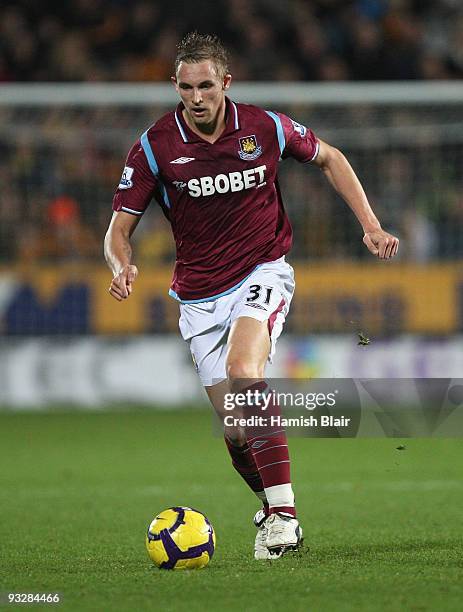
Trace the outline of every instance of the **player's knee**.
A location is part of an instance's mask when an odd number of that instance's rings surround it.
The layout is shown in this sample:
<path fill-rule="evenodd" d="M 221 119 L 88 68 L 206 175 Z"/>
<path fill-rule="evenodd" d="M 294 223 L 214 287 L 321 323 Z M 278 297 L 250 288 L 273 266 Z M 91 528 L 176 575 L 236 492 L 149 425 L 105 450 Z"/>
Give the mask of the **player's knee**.
<path fill-rule="evenodd" d="M 240 358 L 232 358 L 227 361 L 227 376 L 232 390 L 236 387 L 242 388 L 243 386 L 247 386 L 247 381 L 263 378 L 264 373 L 262 368 L 255 361 L 238 357 Z"/>

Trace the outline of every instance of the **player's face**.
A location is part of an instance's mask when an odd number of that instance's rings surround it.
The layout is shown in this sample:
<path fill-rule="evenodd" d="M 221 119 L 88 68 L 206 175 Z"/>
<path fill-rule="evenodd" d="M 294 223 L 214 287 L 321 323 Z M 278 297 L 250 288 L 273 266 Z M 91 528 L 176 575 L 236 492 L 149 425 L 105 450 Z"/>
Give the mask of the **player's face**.
<path fill-rule="evenodd" d="M 217 74 L 215 65 L 210 59 L 197 63 L 189 63 L 181 62 L 178 68 L 176 77 L 171 77 L 184 105 L 188 119 L 201 129 L 216 124 L 220 111 L 225 108 L 225 92 L 231 83 L 231 75 L 227 75 L 222 79 Z"/>

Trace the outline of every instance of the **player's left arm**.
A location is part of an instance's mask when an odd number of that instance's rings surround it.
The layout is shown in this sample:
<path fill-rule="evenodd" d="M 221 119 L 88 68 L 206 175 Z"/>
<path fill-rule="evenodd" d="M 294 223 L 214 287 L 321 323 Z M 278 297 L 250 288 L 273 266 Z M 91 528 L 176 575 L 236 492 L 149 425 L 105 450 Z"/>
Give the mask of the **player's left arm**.
<path fill-rule="evenodd" d="M 350 164 L 342 152 L 323 141 L 319 140 L 319 149 L 313 163 L 321 169 L 333 187 L 346 202 L 354 213 L 362 227 L 364 232 L 363 242 L 372 254 L 382 259 L 388 259 L 396 255 L 399 244 L 398 238 L 383 230 L 368 201 L 367 197 L 361 184 Z"/>

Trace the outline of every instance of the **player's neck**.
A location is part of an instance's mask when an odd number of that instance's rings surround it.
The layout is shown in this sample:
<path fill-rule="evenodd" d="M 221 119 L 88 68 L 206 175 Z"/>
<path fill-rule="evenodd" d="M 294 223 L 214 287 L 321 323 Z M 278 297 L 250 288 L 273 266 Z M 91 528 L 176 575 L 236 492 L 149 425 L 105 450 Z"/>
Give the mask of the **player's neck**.
<path fill-rule="evenodd" d="M 219 108 L 216 116 L 213 121 L 207 124 L 196 124 L 184 108 L 182 114 L 188 126 L 192 131 L 203 139 L 210 143 L 216 142 L 226 128 L 226 121 L 225 117 L 226 113 L 226 102 L 224 98 L 223 104 Z"/>

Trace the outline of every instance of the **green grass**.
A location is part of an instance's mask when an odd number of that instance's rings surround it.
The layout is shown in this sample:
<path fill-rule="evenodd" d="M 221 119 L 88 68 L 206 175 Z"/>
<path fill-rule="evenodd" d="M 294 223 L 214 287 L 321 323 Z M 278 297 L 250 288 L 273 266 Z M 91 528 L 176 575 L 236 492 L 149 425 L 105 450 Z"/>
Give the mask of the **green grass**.
<path fill-rule="evenodd" d="M 203 412 L 149 412 L 115 413 L 0 414 L 0 592 L 61 592 L 63 601 L 58 610 L 161 610 L 329 611 L 348 610 L 461 610 L 463 593 L 462 528 L 463 486 L 462 482 L 463 448 L 460 440 L 406 440 L 406 451 L 395 450 L 400 441 L 389 439 L 319 440 L 291 439 L 293 474 L 299 515 L 310 549 L 299 556 L 288 557 L 276 562 L 255 562 L 252 557 L 254 529 L 250 521 L 258 505 L 231 467 L 221 439 L 212 436 L 210 416 Z M 158 511 L 172 505 L 192 505 L 207 514 L 217 531 L 217 550 L 211 564 L 205 570 L 193 572 L 164 572 L 156 569 L 145 554 L 144 537 L 147 524 Z M 34 609 L 51 609 L 36 604 Z"/>

